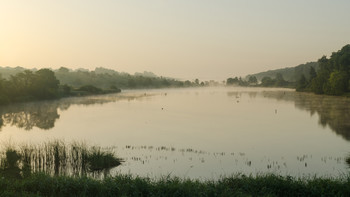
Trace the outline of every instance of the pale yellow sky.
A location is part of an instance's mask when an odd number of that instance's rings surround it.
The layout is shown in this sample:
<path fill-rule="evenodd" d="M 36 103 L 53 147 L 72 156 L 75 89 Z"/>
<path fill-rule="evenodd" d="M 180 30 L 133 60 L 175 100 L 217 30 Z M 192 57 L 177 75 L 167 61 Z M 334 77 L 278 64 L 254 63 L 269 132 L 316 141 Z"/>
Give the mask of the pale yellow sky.
<path fill-rule="evenodd" d="M 0 0 L 0 66 L 35 68 L 49 67 L 54 69 L 60 67 L 93 69 L 100 66 L 130 73 L 147 71 L 151 71 L 159 75 L 187 79 L 199 78 L 203 80 L 222 79 L 233 76 L 243 76 L 247 74 L 273 69 L 293 66 L 310 61 L 315 61 L 323 55 L 329 55 L 343 46 L 350 43 L 349 7 L 350 1 L 344 0 L 225 0 L 218 1 L 210 0 L 144 0 L 140 1 L 132 0 L 29 0 Z"/>

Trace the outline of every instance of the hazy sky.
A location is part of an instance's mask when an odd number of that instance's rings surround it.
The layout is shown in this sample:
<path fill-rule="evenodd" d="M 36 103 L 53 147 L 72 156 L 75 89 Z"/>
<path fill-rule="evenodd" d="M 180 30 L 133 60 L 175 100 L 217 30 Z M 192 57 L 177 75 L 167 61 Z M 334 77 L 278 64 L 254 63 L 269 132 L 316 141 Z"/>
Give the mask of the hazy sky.
<path fill-rule="evenodd" d="M 45 67 L 56 68 L 63 66 L 71 68 L 87 68 L 104 67 L 131 73 L 145 71 L 151 71 L 159 75 L 188 79 L 199 78 L 203 80 L 214 79 L 224 79 L 231 76 L 241 76 L 270 69 L 294 66 L 310 61 L 315 61 L 323 55 L 329 55 L 343 46 L 350 43 L 350 0 L 344 0 L 153 0 L 22 0 L 0 0 L 0 66 L 20 66 L 28 68 L 41 68 Z"/>

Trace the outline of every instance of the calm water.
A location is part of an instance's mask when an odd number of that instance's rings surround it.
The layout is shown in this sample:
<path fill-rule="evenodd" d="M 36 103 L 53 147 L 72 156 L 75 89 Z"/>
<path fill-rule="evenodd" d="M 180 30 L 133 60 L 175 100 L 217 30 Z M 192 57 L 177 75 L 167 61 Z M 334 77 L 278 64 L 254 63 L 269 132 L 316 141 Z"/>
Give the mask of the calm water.
<path fill-rule="evenodd" d="M 349 172 L 346 159 L 350 154 L 350 99 L 299 93 L 286 89 L 230 88 L 198 88 L 196 89 L 169 89 L 126 91 L 120 94 L 62 99 L 57 101 L 37 102 L 14 105 L 0 108 L 0 138 L 3 144 L 27 142 L 33 143 L 53 139 L 64 139 L 67 143 L 73 140 L 84 141 L 91 145 L 111 146 L 115 148 L 117 155 L 126 160 L 123 165 L 113 169 L 113 173 L 129 173 L 137 175 L 155 177 L 170 175 L 194 178 L 215 179 L 237 173 L 252 174 L 271 172 L 283 175 L 302 176 L 316 175 L 321 176 L 339 176 Z"/>

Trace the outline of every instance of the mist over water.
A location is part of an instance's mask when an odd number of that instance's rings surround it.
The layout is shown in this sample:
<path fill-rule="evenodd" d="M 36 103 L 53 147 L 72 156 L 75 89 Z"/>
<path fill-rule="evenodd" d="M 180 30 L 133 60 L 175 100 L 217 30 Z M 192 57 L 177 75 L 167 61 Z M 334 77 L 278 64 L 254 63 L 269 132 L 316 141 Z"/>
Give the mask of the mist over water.
<path fill-rule="evenodd" d="M 41 142 L 50 139 L 62 139 L 68 142 L 74 140 L 86 141 L 87 143 L 114 147 L 117 155 L 125 160 L 123 164 L 113 169 L 114 173 L 129 173 L 144 176 L 158 177 L 164 175 L 195 178 L 215 179 L 236 173 L 253 174 L 270 172 L 284 175 L 301 176 L 305 175 L 330 176 L 338 176 L 349 171 L 346 162 L 350 149 L 350 99 L 315 95 L 306 93 L 300 93 L 287 89 L 249 88 L 231 87 L 229 88 L 195 88 L 144 90 L 126 91 L 119 94 L 63 99 L 54 101 L 36 102 L 12 105 L 1 108 L 0 137 L 4 143 L 10 141 L 14 143 L 27 142 Z"/>

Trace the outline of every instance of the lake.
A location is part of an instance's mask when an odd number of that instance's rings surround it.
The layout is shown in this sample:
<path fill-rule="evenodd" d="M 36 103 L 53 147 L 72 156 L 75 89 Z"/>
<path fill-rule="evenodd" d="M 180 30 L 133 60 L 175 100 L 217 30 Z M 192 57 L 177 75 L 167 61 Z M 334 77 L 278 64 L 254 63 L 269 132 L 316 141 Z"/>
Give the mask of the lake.
<path fill-rule="evenodd" d="M 349 165 L 346 161 L 350 156 L 350 98 L 323 96 L 306 93 L 299 93 L 289 89 L 222 87 L 205 88 L 162 89 L 146 90 L 131 90 L 116 94 L 71 98 L 49 101 L 24 103 L 0 107 L 0 137 L 2 144 L 34 143 L 56 139 L 61 139 L 67 142 L 83 140 L 86 144 L 113 147 L 117 155 L 125 160 L 123 164 L 113 169 L 111 173 L 129 173 L 135 175 L 154 177 L 169 176 L 176 176 L 183 178 L 216 179 L 238 173 L 252 175 L 267 173 L 296 176 L 342 176 L 349 173 Z"/>

